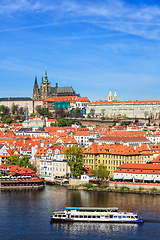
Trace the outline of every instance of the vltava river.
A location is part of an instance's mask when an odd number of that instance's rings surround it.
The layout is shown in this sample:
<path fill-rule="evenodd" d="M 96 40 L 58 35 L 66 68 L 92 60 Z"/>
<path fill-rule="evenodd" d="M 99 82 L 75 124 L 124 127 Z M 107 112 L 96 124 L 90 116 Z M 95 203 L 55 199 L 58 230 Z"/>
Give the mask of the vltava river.
<path fill-rule="evenodd" d="M 104 239 L 149 239 L 160 239 L 160 195 L 145 195 L 117 193 L 98 192 L 86 191 L 73 191 L 61 186 L 46 186 L 46 188 L 39 190 L 20 190 L 0 191 L 0 240 L 17 240 L 21 239 L 25 240 L 58 239 L 85 239 L 89 240 Z M 129 224 L 91 223 L 55 223 L 51 222 L 49 217 L 55 209 L 63 209 L 67 206 L 86 206 L 109 207 L 117 207 L 123 211 L 136 211 L 140 217 L 144 218 L 145 222 L 143 225 Z"/>

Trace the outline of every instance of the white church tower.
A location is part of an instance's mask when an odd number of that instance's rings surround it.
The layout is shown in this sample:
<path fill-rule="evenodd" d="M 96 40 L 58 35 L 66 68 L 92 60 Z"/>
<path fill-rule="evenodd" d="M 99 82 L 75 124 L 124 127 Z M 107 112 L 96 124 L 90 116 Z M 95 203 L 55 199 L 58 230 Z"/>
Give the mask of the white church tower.
<path fill-rule="evenodd" d="M 114 101 L 117 101 L 117 94 L 115 89 L 114 97 Z"/>
<path fill-rule="evenodd" d="M 108 96 L 108 102 L 112 101 L 112 96 L 111 89 Z"/>

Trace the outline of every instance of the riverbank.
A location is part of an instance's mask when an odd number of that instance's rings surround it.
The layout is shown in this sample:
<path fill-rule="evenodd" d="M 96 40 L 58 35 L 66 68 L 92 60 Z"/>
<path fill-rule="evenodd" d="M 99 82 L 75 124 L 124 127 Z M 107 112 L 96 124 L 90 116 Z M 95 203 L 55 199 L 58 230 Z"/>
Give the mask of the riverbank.
<path fill-rule="evenodd" d="M 126 186 L 119 186 L 112 187 L 112 188 L 108 186 L 104 187 L 100 187 L 95 185 L 91 183 L 87 183 L 85 184 L 74 186 L 69 185 L 68 188 L 70 190 L 77 190 L 94 191 L 112 192 L 117 193 L 125 193 L 142 194 L 147 194 L 160 195 L 160 189 L 159 189 L 156 187 L 150 186 L 150 189 L 147 184 L 147 188 L 141 186 L 137 189 L 130 188 Z"/>

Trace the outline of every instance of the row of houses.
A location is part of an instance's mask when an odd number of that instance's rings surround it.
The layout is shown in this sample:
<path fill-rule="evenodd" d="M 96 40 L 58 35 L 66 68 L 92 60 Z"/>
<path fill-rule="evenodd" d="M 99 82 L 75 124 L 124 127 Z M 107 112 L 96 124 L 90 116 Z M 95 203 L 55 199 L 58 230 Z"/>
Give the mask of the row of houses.
<path fill-rule="evenodd" d="M 114 178 L 114 173 L 118 167 L 124 164 L 144 164 L 152 162 L 160 153 L 160 143 L 156 144 L 147 139 L 147 135 L 151 133 L 140 130 L 127 131 L 123 129 L 121 131 L 107 127 L 93 127 L 91 124 L 85 128 L 71 127 L 44 127 L 43 129 L 39 128 L 35 131 L 32 129 L 24 128 L 19 124 L 12 124 L 8 128 L 7 132 L 0 131 L 0 164 L 5 164 L 9 155 L 17 154 L 20 158 L 24 155 L 28 155 L 31 162 L 35 165 L 40 176 L 44 177 L 51 180 L 57 175 L 66 175 L 71 172 L 66 160 L 64 152 L 67 147 L 75 145 L 83 147 L 84 157 L 84 167 L 89 167 L 92 169 L 98 169 L 100 164 L 104 164 L 110 172 L 110 177 Z M 43 131 L 45 131 L 46 135 L 43 135 Z M 37 132 L 42 134 L 37 136 Z"/>

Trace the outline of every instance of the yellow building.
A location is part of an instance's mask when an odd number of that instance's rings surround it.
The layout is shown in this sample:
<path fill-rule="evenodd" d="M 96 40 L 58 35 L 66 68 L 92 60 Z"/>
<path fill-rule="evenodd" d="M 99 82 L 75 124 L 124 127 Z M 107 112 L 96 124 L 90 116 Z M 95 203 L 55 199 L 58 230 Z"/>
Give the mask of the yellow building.
<path fill-rule="evenodd" d="M 93 169 L 98 169 L 98 168 L 100 164 L 104 164 L 106 167 L 110 172 L 110 177 L 113 177 L 114 172 L 118 166 L 122 165 L 124 163 L 141 163 L 141 155 L 140 151 L 137 150 L 132 147 L 125 146 L 121 145 L 112 145 L 104 144 L 100 145 L 96 144 L 92 144 L 89 148 L 84 148 L 84 156 L 85 154 L 84 161 L 84 167 L 88 166 L 92 168 Z"/>

